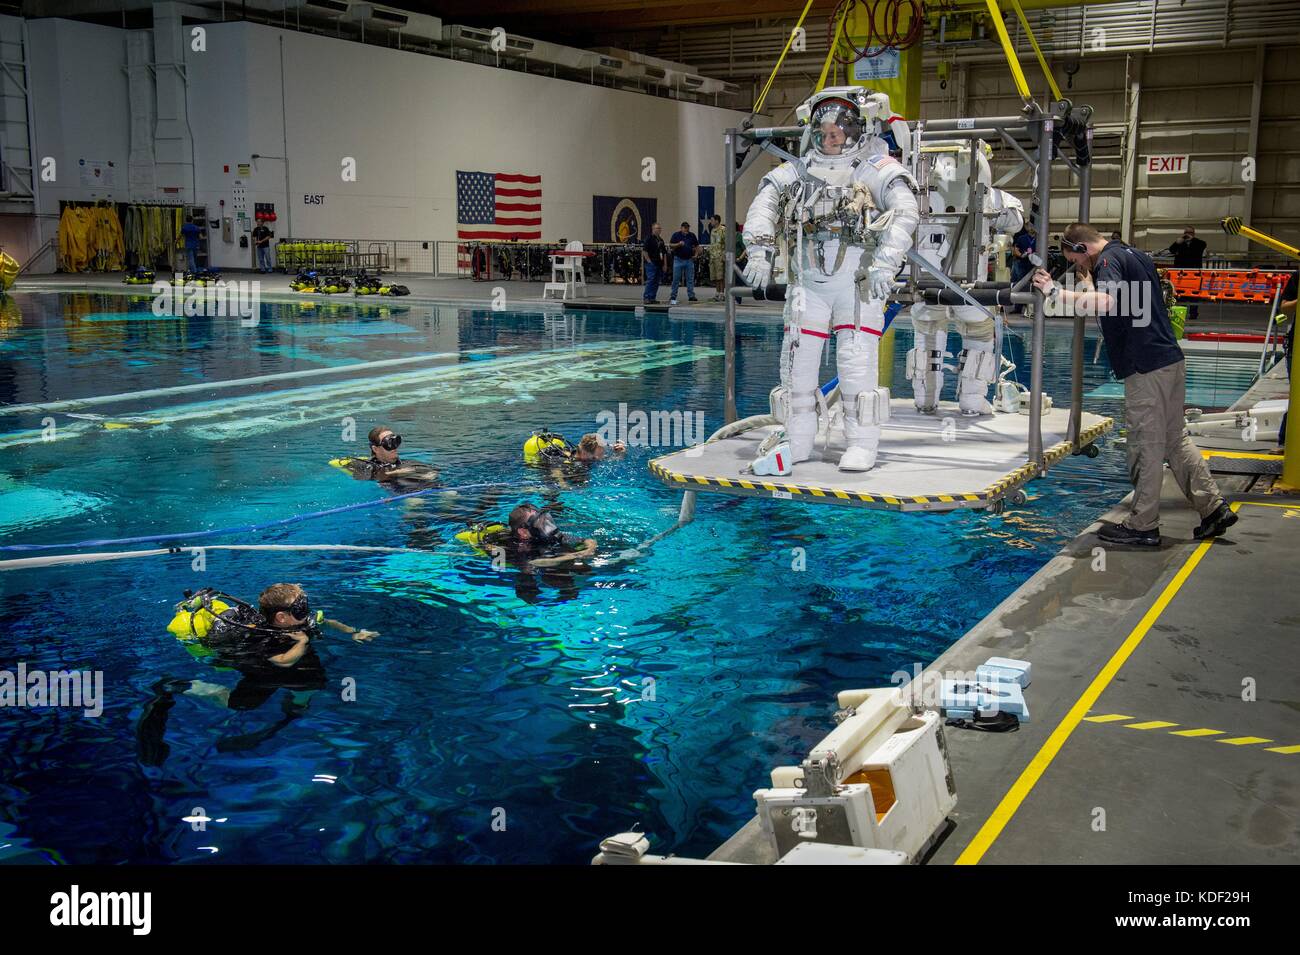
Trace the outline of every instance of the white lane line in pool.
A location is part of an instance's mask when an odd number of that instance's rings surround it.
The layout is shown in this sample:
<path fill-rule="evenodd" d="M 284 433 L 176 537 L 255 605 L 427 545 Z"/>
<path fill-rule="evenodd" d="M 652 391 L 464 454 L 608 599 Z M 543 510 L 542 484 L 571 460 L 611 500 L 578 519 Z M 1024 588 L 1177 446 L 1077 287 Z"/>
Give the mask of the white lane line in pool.
<path fill-rule="evenodd" d="M 533 394 L 557 390 L 579 382 L 592 382 L 614 377 L 632 377 L 652 369 L 696 361 L 713 355 L 698 349 L 684 347 L 675 351 L 643 356 L 634 366 L 624 365 L 615 370 L 602 367 L 598 361 L 576 359 L 570 354 L 563 363 L 549 362 L 545 368 L 533 363 L 527 367 L 472 369 L 459 366 L 439 370 L 443 373 L 425 387 L 406 391 L 387 390 L 364 396 L 353 393 L 340 396 L 334 404 L 321 403 L 318 394 L 308 408 L 282 410 L 275 414 L 188 427 L 186 433 L 202 439 L 220 441 L 336 419 L 341 413 L 356 414 L 373 413 L 424 401 L 441 400 L 461 405 L 496 404 L 503 400 L 533 400 Z M 473 385 L 472 391 L 448 387 L 465 379 Z M 228 409 L 219 409 L 214 413 L 190 416 L 211 418 L 228 414 Z"/>
<path fill-rule="evenodd" d="M 178 553 L 188 561 L 195 547 L 186 546 L 178 549 L 157 548 L 144 550 L 53 555 L 5 560 L 0 561 L 0 571 L 14 570 L 48 566 L 90 563 Z M 224 545 L 205 544 L 199 545 L 205 550 L 260 551 L 323 551 L 389 553 L 428 553 L 417 548 L 395 548 L 371 546 L 336 544 L 292 545 Z"/>
<path fill-rule="evenodd" d="M 517 350 L 518 346 L 504 346 L 500 348 L 480 349 L 465 353 L 453 352 L 428 353 L 416 356 L 371 361 L 333 367 L 308 369 L 237 379 L 224 380 L 75 399 L 66 399 L 18 405 L 0 405 L 0 414 L 18 414 L 34 412 L 64 411 L 132 400 L 238 387 L 280 381 L 385 368 L 441 359 L 457 359 L 462 354 L 470 354 Z"/>
<path fill-rule="evenodd" d="M 424 384 L 469 376 L 481 377 L 491 371 L 517 370 L 521 366 L 532 366 L 537 369 L 554 364 L 564 365 L 579 357 L 598 356 L 604 348 L 594 345 L 578 349 L 509 356 L 500 359 L 444 365 L 426 369 L 279 390 L 260 394 L 166 406 L 143 412 L 110 416 L 114 422 L 146 425 L 173 424 L 198 419 L 235 415 L 250 407 L 261 409 L 282 407 L 289 408 L 298 404 L 313 406 L 323 398 L 347 398 L 353 403 L 368 399 L 357 395 L 358 385 L 364 385 L 368 392 L 390 393 L 403 386 Z M 631 343 L 630 347 L 638 352 L 644 351 L 644 343 Z M 623 343 L 610 343 L 607 347 L 629 347 Z"/>
<path fill-rule="evenodd" d="M 597 342 L 577 348 L 440 366 L 435 368 L 290 389 L 263 394 L 169 406 L 149 412 L 112 417 L 114 422 L 160 428 L 191 420 L 237 415 L 251 406 L 261 410 L 280 406 L 286 418 L 256 418 L 225 426 L 213 425 L 211 434 L 197 428 L 190 433 L 209 440 L 225 440 L 231 427 L 238 433 L 260 433 L 332 418 L 333 413 L 321 413 L 319 403 L 322 398 L 337 397 L 352 411 L 379 410 L 430 398 L 447 398 L 446 383 L 473 376 L 477 387 L 489 381 L 514 392 L 555 389 L 579 380 L 600 380 L 607 377 L 631 376 L 650 369 L 723 355 L 719 350 L 667 342 Z M 45 440 L 42 429 L 0 435 L 0 448 L 30 444 Z M 57 430 L 56 441 L 101 431 L 97 425 L 76 423 Z M 498 402 L 501 398 L 488 396 L 477 390 L 474 396 L 454 394 L 458 404 Z M 360 383 L 375 394 L 359 398 L 355 387 Z M 398 390 L 413 383 L 430 386 L 412 391 Z M 292 405 L 304 404 L 309 407 L 293 412 Z M 551 365 L 561 365 L 560 375 L 554 374 Z M 496 373 L 490 380 L 483 377 L 489 372 Z M 524 372 L 511 376 L 508 371 Z"/>

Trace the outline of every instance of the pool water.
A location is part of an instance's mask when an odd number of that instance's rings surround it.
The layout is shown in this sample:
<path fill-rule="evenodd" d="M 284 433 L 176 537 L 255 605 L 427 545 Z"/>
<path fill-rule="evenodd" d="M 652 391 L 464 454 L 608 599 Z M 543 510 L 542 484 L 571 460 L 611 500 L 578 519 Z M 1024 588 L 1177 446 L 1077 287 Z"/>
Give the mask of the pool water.
<path fill-rule="evenodd" d="M 0 710 L 0 861 L 91 863 L 587 862 L 602 837 L 639 827 L 659 851 L 704 855 L 745 822 L 771 767 L 792 761 L 829 730 L 836 691 L 888 683 L 893 672 L 931 661 L 1127 489 L 1122 451 L 1067 460 L 1029 488 L 1030 503 L 998 514 L 904 515 L 786 502 L 701 496 L 695 521 L 634 558 L 597 566 L 588 574 L 521 579 L 453 538 L 470 520 L 502 519 L 520 499 L 560 501 L 563 526 L 598 539 L 603 555 L 624 552 L 674 523 L 681 498 L 646 471 L 658 448 L 635 448 L 563 487 L 521 462 L 520 447 L 534 429 L 548 426 L 575 438 L 618 409 L 703 412 L 709 433 L 722 424 L 723 326 L 718 319 L 422 305 L 265 304 L 254 328 L 233 319 L 155 319 L 146 296 L 50 293 L 14 295 L 0 329 L 0 402 L 19 405 L 148 391 L 143 397 L 0 414 L 0 544 L 52 544 L 232 528 L 376 500 L 386 492 L 328 465 L 330 458 L 365 453 L 365 433 L 382 422 L 403 434 L 403 456 L 437 462 L 446 485 L 462 489 L 199 542 L 209 549 L 96 563 L 0 571 L 0 669 L 102 670 L 105 710 Z M 275 581 L 300 582 L 328 616 L 380 633 L 370 644 L 331 634 L 316 645 L 325 684 L 296 710 L 283 689 L 255 709 L 231 710 L 211 694 L 162 693 L 168 679 L 231 688 L 240 677 L 192 656 L 165 628 L 184 590 L 210 586 L 250 600 Z M 781 336 L 778 322 L 752 319 L 738 325 L 738 403 L 742 415 L 765 411 Z M 1051 330 L 1046 347 L 1046 390 L 1068 401 L 1069 332 Z M 216 549 L 217 544 L 342 544 L 415 549 L 398 552 Z M 899 389 L 910 330 L 901 327 L 894 358 Z M 1109 380 L 1104 360 L 1087 366 L 1088 391 Z M 1119 401 L 1099 396 L 1088 408 L 1117 416 Z M 86 547 L 105 552 L 168 546 L 142 543 Z M 1024 341 L 1009 335 L 1008 347 L 1023 368 Z M 282 376 L 218 389 L 212 383 Z M 213 819 L 196 831 L 186 817 Z"/>

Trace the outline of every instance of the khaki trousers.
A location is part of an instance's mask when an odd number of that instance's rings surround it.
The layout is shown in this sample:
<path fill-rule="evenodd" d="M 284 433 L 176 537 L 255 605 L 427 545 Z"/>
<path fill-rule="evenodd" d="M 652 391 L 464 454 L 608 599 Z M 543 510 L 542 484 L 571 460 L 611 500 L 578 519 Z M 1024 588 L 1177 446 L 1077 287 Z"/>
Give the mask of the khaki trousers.
<path fill-rule="evenodd" d="M 1213 512 L 1224 500 L 1199 450 L 1186 434 L 1184 414 L 1186 362 L 1180 361 L 1149 373 L 1134 372 L 1124 379 L 1125 388 L 1128 461 L 1131 481 L 1135 489 L 1130 516 L 1125 522 L 1131 529 L 1142 531 L 1158 528 L 1160 499 L 1163 480 L 1163 464 L 1167 461 L 1180 489 L 1202 518 Z"/>

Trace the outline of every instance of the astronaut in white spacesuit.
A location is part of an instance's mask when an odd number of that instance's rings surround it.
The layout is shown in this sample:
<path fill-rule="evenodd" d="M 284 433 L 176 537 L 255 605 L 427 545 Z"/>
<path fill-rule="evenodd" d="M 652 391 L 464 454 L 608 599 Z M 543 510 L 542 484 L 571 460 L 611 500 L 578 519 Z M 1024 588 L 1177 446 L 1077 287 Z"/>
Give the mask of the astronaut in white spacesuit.
<path fill-rule="evenodd" d="M 945 350 L 950 319 L 956 324 L 963 343 L 957 365 L 957 399 L 963 415 L 992 414 L 987 392 L 998 376 L 999 357 L 995 351 L 995 321 L 986 310 L 972 305 L 950 306 L 919 304 L 909 308 L 914 332 L 914 348 L 907 353 L 906 367 L 917 409 L 929 413 L 936 409 L 944 383 L 945 359 L 953 356 Z M 956 223 L 924 221 L 917 233 L 917 253 L 957 281 L 986 281 L 994 233 L 1013 235 L 1023 226 L 1023 205 L 1014 195 L 993 187 L 987 145 L 982 141 L 975 141 L 976 184 L 983 187 L 983 227 L 976 254 L 976 274 L 968 277 L 969 230 Z M 965 213 L 969 207 L 971 142 L 926 143 L 920 161 L 928 165 L 929 214 Z"/>
<path fill-rule="evenodd" d="M 798 107 L 795 114 L 806 129 L 800 162 L 786 162 L 764 176 L 745 219 L 746 283 L 762 289 L 770 282 L 778 237 L 784 238 L 789 266 L 779 385 L 771 394 L 772 413 L 785 427 L 765 442 L 751 468 L 757 474 L 790 474 L 793 465 L 812 458 L 818 429 L 819 367 L 823 344 L 834 333 L 846 448 L 838 463 L 843 471 L 868 471 L 875 465 L 882 424 L 889 419 L 889 390 L 878 386 L 878 349 L 884 325 L 883 306 L 911 244 L 919 219 L 915 180 L 904 166 L 882 150 L 885 123 L 892 117 L 887 96 L 860 86 L 822 89 Z"/>

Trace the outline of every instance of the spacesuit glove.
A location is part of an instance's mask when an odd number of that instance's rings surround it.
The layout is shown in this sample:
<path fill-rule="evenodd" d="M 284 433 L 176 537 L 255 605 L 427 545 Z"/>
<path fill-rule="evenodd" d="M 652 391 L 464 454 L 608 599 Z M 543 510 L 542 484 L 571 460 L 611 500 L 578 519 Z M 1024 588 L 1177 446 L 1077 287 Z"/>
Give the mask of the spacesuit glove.
<path fill-rule="evenodd" d="M 867 269 L 860 269 L 856 275 L 861 293 L 868 298 L 876 300 L 883 300 L 893 293 L 895 280 L 895 274 L 883 268 L 872 267 Z"/>
<path fill-rule="evenodd" d="M 748 256 L 743 273 L 746 284 L 753 288 L 766 288 L 771 280 L 773 267 L 770 250 L 760 247 L 751 247 L 747 249 Z"/>

